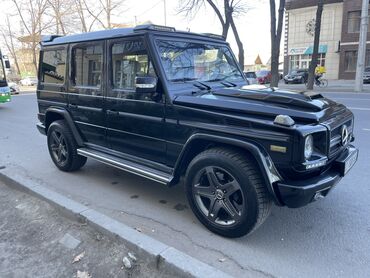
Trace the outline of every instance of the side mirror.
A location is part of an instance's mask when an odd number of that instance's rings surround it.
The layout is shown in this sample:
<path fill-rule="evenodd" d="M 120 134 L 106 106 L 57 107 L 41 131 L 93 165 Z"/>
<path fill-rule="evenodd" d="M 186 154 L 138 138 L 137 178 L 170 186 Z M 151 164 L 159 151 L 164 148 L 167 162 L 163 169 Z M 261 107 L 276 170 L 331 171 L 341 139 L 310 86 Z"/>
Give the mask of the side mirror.
<path fill-rule="evenodd" d="M 5 60 L 5 67 L 6 69 L 10 69 L 11 68 L 9 60 Z"/>
<path fill-rule="evenodd" d="M 137 76 L 135 79 L 135 84 L 136 92 L 139 93 L 155 93 L 156 91 L 157 83 L 158 81 L 156 77 L 146 76 Z"/>

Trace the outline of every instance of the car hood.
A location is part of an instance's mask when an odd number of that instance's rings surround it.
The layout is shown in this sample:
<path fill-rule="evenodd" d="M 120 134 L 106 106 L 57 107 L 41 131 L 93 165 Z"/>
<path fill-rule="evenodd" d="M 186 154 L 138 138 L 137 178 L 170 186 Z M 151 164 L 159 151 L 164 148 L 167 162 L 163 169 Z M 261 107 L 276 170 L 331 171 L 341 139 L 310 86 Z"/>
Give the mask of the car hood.
<path fill-rule="evenodd" d="M 234 113 L 243 114 L 252 114 L 267 117 L 271 119 L 275 118 L 279 114 L 290 116 L 298 122 L 319 122 L 327 119 L 345 111 L 346 107 L 342 105 L 323 97 L 322 95 L 314 92 L 306 92 L 282 90 L 276 88 L 272 89 L 264 86 L 255 86 L 251 85 L 238 88 L 228 88 L 216 89 L 208 93 L 201 95 L 193 95 L 195 96 L 183 95 L 178 96 L 173 100 L 174 104 L 184 106 Z"/>

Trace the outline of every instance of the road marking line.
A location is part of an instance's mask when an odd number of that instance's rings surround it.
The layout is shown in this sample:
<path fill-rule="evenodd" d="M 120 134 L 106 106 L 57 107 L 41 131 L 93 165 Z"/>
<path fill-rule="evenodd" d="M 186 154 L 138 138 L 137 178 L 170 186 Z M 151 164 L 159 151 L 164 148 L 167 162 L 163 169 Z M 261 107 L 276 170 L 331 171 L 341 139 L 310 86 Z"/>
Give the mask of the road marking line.
<path fill-rule="evenodd" d="M 363 128 L 364 131 L 370 131 L 370 129 L 366 128 Z"/>
<path fill-rule="evenodd" d="M 354 110 L 366 111 L 370 111 L 370 108 L 366 108 L 354 107 L 348 107 L 349 109 Z"/>
<path fill-rule="evenodd" d="M 370 98 L 366 99 L 365 97 L 365 99 L 361 98 L 350 98 L 334 97 L 335 96 L 331 97 L 336 100 L 353 100 L 366 101 L 370 101 Z"/>

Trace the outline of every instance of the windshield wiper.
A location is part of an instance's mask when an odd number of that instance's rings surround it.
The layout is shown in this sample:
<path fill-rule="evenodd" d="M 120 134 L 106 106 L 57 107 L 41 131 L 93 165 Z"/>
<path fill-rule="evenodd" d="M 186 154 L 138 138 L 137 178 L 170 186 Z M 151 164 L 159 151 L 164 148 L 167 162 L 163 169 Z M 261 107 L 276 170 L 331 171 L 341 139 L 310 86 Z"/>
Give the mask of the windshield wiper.
<path fill-rule="evenodd" d="M 198 79 L 196 78 L 192 78 L 184 77 L 182 78 L 171 79 L 168 81 L 175 82 L 180 82 L 193 81 Z"/>

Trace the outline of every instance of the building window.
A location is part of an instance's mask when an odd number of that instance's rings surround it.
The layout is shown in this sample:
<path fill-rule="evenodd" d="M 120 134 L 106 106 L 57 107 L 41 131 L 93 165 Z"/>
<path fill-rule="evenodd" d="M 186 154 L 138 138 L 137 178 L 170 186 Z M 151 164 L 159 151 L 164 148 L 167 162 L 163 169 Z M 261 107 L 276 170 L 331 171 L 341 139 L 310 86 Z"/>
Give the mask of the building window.
<path fill-rule="evenodd" d="M 346 51 L 345 54 L 345 71 L 348 72 L 354 72 L 356 71 L 357 59 L 357 51 Z"/>
<path fill-rule="evenodd" d="M 350 11 L 352 12 L 348 12 L 348 33 L 358 33 L 360 32 L 361 24 L 361 11 Z M 369 19 L 369 25 L 370 23 L 370 17 Z"/>
<path fill-rule="evenodd" d="M 310 54 L 304 54 L 302 55 L 294 55 L 290 56 L 290 70 L 303 69 L 308 69 L 312 59 L 312 55 Z M 320 53 L 318 59 L 318 64 L 325 67 L 326 55 L 325 53 Z"/>
<path fill-rule="evenodd" d="M 83 87 L 83 86 L 92 87 L 98 87 L 101 85 L 102 65 L 102 45 L 96 45 L 94 46 L 79 46 L 73 49 L 72 62 L 73 67 L 72 70 L 72 81 L 73 85 Z"/>
<path fill-rule="evenodd" d="M 361 11 L 351 11 L 353 12 L 348 12 L 348 33 L 356 33 L 360 32 L 361 20 Z"/>
<path fill-rule="evenodd" d="M 43 52 L 42 62 L 41 67 L 41 82 L 47 83 L 58 84 L 64 84 L 66 65 L 66 50 L 48 50 Z"/>

